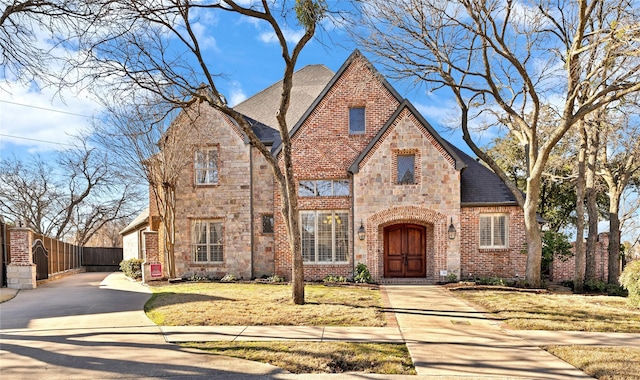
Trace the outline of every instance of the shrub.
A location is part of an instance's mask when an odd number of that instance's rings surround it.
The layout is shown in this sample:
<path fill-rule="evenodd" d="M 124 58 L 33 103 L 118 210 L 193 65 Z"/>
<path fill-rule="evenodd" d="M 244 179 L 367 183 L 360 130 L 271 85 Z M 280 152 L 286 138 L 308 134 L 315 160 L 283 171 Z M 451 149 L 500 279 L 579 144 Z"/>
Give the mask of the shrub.
<path fill-rule="evenodd" d="M 272 283 L 276 283 L 285 282 L 285 278 L 274 274 L 275 275 L 266 278 L 266 281 Z"/>
<path fill-rule="evenodd" d="M 630 304 L 640 308 L 640 260 L 636 260 L 626 265 L 619 279 L 620 284 L 628 291 Z"/>
<path fill-rule="evenodd" d="M 475 279 L 475 283 L 479 285 L 487 285 L 500 286 L 504 286 L 505 284 L 504 280 L 502 278 L 498 277 L 480 277 L 482 278 L 477 278 Z"/>
<path fill-rule="evenodd" d="M 236 276 L 232 274 L 226 274 L 221 280 L 220 278 L 220 282 L 235 282 L 238 280 Z"/>
<path fill-rule="evenodd" d="M 451 283 L 457 282 L 458 279 L 456 274 L 454 273 L 449 273 L 446 277 L 446 282 Z"/>
<path fill-rule="evenodd" d="M 327 275 L 323 280 L 324 283 L 343 283 L 347 282 L 347 279 L 345 277 L 341 276 L 331 275 Z"/>
<path fill-rule="evenodd" d="M 126 276 L 137 280 L 142 278 L 142 267 L 143 259 L 127 259 L 129 260 L 124 260 L 120 262 L 120 269 Z"/>
<path fill-rule="evenodd" d="M 366 265 L 362 263 L 358 263 L 356 267 L 356 274 L 354 277 L 354 282 L 359 283 L 371 283 L 372 281 L 371 275 Z"/>

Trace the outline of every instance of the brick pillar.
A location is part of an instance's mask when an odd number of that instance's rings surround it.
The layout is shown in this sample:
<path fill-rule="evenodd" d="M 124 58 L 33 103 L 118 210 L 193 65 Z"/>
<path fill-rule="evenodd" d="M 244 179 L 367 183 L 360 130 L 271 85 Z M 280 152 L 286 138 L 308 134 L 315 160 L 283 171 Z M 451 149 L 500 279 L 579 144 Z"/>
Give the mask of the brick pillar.
<path fill-rule="evenodd" d="M 36 266 L 33 262 L 32 257 L 32 244 L 33 242 L 31 230 L 27 228 L 18 227 L 8 229 L 9 234 L 11 261 L 7 267 L 7 284 L 9 288 L 16 289 L 36 289 Z"/>
<path fill-rule="evenodd" d="M 158 276 L 156 272 L 151 269 L 158 269 L 157 265 L 163 266 L 160 260 L 159 240 L 158 231 L 143 231 L 143 237 L 145 240 L 145 255 L 142 267 L 142 279 L 145 284 L 147 281 L 162 279 L 165 268 L 160 267 L 160 273 Z"/>

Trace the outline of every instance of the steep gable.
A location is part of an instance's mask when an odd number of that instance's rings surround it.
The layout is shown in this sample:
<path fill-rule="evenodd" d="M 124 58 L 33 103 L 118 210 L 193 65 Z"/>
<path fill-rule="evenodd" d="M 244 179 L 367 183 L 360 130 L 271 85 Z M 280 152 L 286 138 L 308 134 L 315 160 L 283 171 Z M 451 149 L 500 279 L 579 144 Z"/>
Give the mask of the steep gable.
<path fill-rule="evenodd" d="M 458 170 L 464 169 L 466 165 L 463 161 L 447 142 L 441 138 L 437 132 L 433 128 L 412 105 L 406 98 L 398 107 L 394 113 L 380 130 L 376 136 L 369 143 L 349 168 L 349 172 L 354 173 L 358 173 L 360 167 L 364 162 L 376 149 L 387 134 L 389 133 L 393 126 L 397 124 L 401 118 L 409 115 L 416 119 L 416 123 L 422 127 L 424 135 L 439 152 Z"/>
<path fill-rule="evenodd" d="M 290 132 L 296 172 L 300 178 L 345 178 L 349 166 L 377 133 L 403 100 L 392 86 L 386 81 L 360 52 L 355 50 Z M 365 108 L 364 132 L 355 134 L 349 132 L 349 112 L 352 107 Z M 281 145 L 273 150 L 276 156 L 281 149 Z"/>

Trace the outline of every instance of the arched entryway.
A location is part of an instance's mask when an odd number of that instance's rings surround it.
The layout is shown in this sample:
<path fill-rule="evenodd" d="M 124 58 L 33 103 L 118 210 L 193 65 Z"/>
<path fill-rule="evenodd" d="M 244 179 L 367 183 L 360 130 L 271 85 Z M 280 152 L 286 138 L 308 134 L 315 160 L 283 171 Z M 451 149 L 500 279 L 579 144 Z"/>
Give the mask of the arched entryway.
<path fill-rule="evenodd" d="M 384 227 L 384 278 L 412 278 L 425 277 L 426 273 L 426 228 L 420 225 L 408 223 L 402 223 Z"/>

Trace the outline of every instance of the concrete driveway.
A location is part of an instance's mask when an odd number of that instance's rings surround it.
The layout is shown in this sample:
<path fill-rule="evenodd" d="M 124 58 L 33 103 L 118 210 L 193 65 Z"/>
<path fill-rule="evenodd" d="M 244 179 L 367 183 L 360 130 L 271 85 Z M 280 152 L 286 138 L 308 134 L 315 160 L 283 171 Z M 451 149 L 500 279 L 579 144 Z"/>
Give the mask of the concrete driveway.
<path fill-rule="evenodd" d="M 212 379 L 242 379 L 269 378 L 286 374 L 279 368 L 259 363 L 208 354 L 194 350 L 188 350 L 166 343 L 158 327 L 147 318 L 143 311 L 143 305 L 150 296 L 150 291 L 142 285 L 128 281 L 121 273 L 82 273 L 46 283 L 33 290 L 23 290 L 13 299 L 0 305 L 0 377 L 4 379 L 65 379 L 168 378 L 177 379 L 198 377 Z"/>

